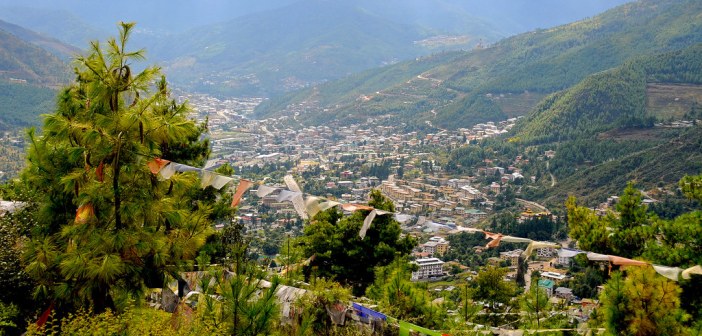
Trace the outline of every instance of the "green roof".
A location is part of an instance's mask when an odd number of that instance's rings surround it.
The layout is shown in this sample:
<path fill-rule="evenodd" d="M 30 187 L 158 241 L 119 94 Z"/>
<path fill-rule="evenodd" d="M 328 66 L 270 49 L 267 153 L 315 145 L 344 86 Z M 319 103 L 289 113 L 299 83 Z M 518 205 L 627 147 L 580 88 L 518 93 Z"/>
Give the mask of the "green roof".
<path fill-rule="evenodd" d="M 555 282 L 551 280 L 547 279 L 540 279 L 542 280 L 538 280 L 538 285 L 539 287 L 548 288 L 553 288 L 555 284 Z"/>

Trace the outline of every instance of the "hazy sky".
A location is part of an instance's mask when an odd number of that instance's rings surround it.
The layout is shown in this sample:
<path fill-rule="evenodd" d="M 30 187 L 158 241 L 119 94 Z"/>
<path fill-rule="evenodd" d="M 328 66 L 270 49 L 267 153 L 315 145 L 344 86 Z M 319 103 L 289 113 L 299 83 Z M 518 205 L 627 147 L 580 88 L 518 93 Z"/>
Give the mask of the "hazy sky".
<path fill-rule="evenodd" d="M 194 27 L 233 19 L 239 16 L 285 6 L 298 1 L 310 1 L 306 0 L 124 0 L 118 1 L 72 0 L 0 0 L 0 6 L 14 6 L 64 10 L 75 14 L 83 20 L 101 30 L 113 31 L 116 21 L 137 21 L 140 27 L 173 32 L 180 32 Z M 536 28 L 544 28 L 573 21 L 593 15 L 630 0 L 421 0 L 417 1 L 407 0 L 406 5 L 416 7 L 418 13 L 426 12 L 427 8 L 439 3 L 455 6 L 477 17 L 486 17 L 495 22 L 503 18 L 514 27 L 510 30 L 530 30 Z M 356 1 L 354 0 L 312 0 L 316 1 Z"/>

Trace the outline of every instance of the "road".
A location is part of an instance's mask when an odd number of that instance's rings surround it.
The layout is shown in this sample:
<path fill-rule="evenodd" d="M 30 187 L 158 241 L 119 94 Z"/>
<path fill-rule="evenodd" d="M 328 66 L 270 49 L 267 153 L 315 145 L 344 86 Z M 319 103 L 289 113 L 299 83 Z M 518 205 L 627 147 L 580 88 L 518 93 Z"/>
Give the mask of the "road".
<path fill-rule="evenodd" d="M 535 207 L 541 210 L 541 212 L 544 212 L 549 214 L 551 213 L 549 210 L 549 209 L 542 205 L 535 202 L 524 200 L 525 199 L 516 198 L 515 200 L 519 203 L 524 205 L 529 206 Z"/>
<path fill-rule="evenodd" d="M 551 187 L 555 186 L 556 182 L 556 178 L 555 177 L 550 171 L 549 164 L 551 162 L 547 161 L 546 164 L 546 168 L 549 173 L 551 180 Z"/>

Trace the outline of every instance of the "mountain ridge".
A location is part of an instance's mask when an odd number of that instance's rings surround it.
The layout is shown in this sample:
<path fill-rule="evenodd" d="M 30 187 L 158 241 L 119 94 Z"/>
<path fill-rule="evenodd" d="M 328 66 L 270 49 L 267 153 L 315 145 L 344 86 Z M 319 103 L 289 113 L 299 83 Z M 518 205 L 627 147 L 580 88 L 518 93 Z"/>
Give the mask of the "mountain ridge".
<path fill-rule="evenodd" d="M 450 62 L 416 74 L 435 79 L 436 85 L 423 93 L 408 95 L 397 94 L 395 98 L 375 94 L 375 90 L 356 89 L 373 98 L 365 102 L 351 100 L 346 97 L 319 97 L 330 104 L 307 110 L 307 116 L 302 113 L 300 119 L 311 124 L 316 120 L 343 119 L 346 114 L 376 115 L 383 114 L 384 107 L 405 105 L 422 107 L 401 115 L 403 121 L 409 120 L 419 124 L 429 121 L 440 127 L 451 128 L 466 127 L 479 122 L 492 121 L 504 117 L 493 98 L 485 99 L 488 93 L 501 93 L 520 94 L 526 92 L 551 93 L 574 85 L 590 74 L 618 66 L 632 57 L 671 50 L 702 41 L 702 26 L 688 23 L 702 13 L 702 4 L 692 0 L 675 1 L 671 0 L 659 1 L 645 0 L 619 6 L 595 17 L 545 30 L 540 30 L 507 38 L 487 48 L 464 53 Z M 261 117 L 281 115 L 291 112 L 284 109 L 272 110 L 268 106 L 295 106 L 305 94 L 297 93 L 295 100 L 275 99 L 257 109 L 256 114 Z M 388 83 L 384 91 L 398 93 L 405 91 L 415 93 L 412 88 L 417 81 L 408 83 L 398 80 Z M 495 111 L 488 115 L 480 115 L 485 109 Z M 522 114 L 526 114 L 530 108 L 526 106 Z M 601 51 L 604 57 L 596 57 Z"/>

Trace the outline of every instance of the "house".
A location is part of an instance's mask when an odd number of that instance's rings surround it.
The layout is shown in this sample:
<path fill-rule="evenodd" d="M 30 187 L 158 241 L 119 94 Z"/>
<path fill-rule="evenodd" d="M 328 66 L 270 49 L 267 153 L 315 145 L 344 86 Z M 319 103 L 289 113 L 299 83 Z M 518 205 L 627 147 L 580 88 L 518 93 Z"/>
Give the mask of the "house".
<path fill-rule="evenodd" d="M 554 272 L 548 271 L 546 271 L 541 273 L 541 277 L 551 280 L 557 283 L 562 281 L 566 279 L 567 277 L 566 275 Z"/>
<path fill-rule="evenodd" d="M 500 193 L 501 187 L 497 182 L 492 182 L 490 186 L 490 189 L 493 193 L 498 194 Z"/>
<path fill-rule="evenodd" d="M 474 218 L 482 219 L 487 217 L 487 213 L 484 212 L 476 209 L 469 209 L 464 212 L 469 216 L 469 217 Z"/>
<path fill-rule="evenodd" d="M 547 279 L 540 279 L 539 281 L 538 279 L 538 284 L 539 288 L 543 288 L 546 292 L 548 296 L 549 297 L 553 296 L 555 283 L 554 281 Z"/>
<path fill-rule="evenodd" d="M 449 243 L 441 237 L 431 237 L 429 241 L 421 245 L 424 252 L 430 253 L 432 255 L 438 255 L 442 256 L 448 251 Z"/>
<path fill-rule="evenodd" d="M 557 287 L 554 292 L 556 297 L 568 300 L 572 299 L 574 295 L 573 294 L 572 289 L 563 287 Z"/>
<path fill-rule="evenodd" d="M 516 249 L 516 250 L 504 252 L 500 252 L 500 259 L 507 261 L 509 261 L 512 266 L 517 266 L 519 257 L 522 254 L 523 250 L 521 249 Z"/>
<path fill-rule="evenodd" d="M 537 257 L 542 258 L 550 258 L 554 256 L 557 253 L 555 249 L 553 248 L 546 247 L 544 248 L 540 248 L 536 249 L 536 251 Z"/>
<path fill-rule="evenodd" d="M 411 280 L 414 281 L 426 279 L 443 276 L 444 274 L 443 270 L 443 266 L 444 262 L 437 258 L 426 258 L 424 259 L 418 259 L 412 263 L 418 264 L 419 269 L 411 274 Z"/>

